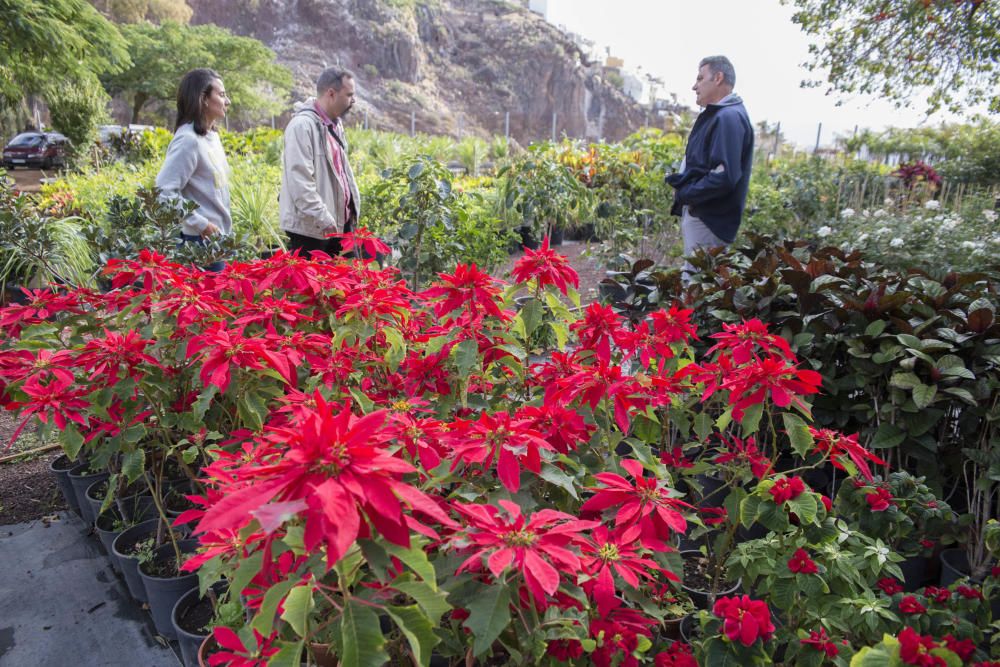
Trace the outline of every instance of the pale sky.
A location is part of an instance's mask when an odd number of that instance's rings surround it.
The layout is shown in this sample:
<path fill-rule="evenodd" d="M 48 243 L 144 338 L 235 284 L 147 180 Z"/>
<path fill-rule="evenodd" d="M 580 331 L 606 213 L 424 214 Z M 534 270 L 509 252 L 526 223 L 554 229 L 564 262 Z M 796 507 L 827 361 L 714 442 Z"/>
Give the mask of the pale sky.
<path fill-rule="evenodd" d="M 906 127 L 960 120 L 949 114 L 936 114 L 927 121 L 919 109 L 897 109 L 877 97 L 855 97 L 836 107 L 837 97 L 824 95 L 825 87 L 804 89 L 799 83 L 811 75 L 801 64 L 808 59 L 808 38 L 791 20 L 794 8 L 782 5 L 776 0 L 713 0 L 709 2 L 671 0 L 548 0 L 549 20 L 596 42 L 598 46 L 611 46 L 611 54 L 624 59 L 627 69 L 642 65 L 642 70 L 664 79 L 663 95 L 676 92 L 678 101 L 696 109 L 692 87 L 700 58 L 709 55 L 725 54 L 733 62 L 737 77 L 736 92 L 743 98 L 752 121 L 780 122 L 784 137 L 811 150 L 815 143 L 818 123 L 822 123 L 821 145 L 829 145 L 837 134 L 850 135 L 856 125 L 879 130 L 887 126 Z"/>

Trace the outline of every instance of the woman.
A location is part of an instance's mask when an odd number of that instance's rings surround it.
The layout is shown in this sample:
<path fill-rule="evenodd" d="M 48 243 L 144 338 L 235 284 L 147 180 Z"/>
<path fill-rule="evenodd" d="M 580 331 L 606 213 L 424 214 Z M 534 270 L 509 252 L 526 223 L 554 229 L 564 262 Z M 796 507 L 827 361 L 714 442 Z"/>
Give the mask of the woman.
<path fill-rule="evenodd" d="M 156 185 L 161 191 L 161 197 L 168 200 L 179 198 L 193 202 L 198 206 L 182 223 L 182 239 L 186 242 L 203 243 L 205 238 L 218 234 L 229 235 L 233 229 L 230 210 L 229 168 L 219 136 L 215 129 L 216 123 L 224 118 L 230 103 L 221 77 L 212 69 L 200 68 L 186 73 L 180 83 L 177 95 L 177 116 L 174 136 L 168 147 L 164 164 L 156 179 Z"/>

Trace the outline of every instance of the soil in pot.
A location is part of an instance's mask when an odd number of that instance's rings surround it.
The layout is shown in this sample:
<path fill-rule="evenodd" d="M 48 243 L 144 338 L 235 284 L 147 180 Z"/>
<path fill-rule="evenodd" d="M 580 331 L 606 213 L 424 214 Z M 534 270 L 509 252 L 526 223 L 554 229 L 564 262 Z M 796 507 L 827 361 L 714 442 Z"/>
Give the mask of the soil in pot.
<path fill-rule="evenodd" d="M 195 586 L 179 598 L 172 611 L 172 621 L 185 667 L 195 667 L 198 663 L 198 652 L 200 646 L 211 633 L 210 625 L 215 615 L 215 607 L 212 596 L 208 594 L 204 597 L 199 596 L 199 588 Z M 225 592 L 228 582 L 220 581 L 212 586 L 216 600 Z"/>
<path fill-rule="evenodd" d="M 733 594 L 739 589 L 740 581 L 730 585 L 726 580 L 724 575 L 719 585 L 720 590 L 716 592 L 711 592 L 712 582 L 711 562 L 709 558 L 696 551 L 681 551 L 683 562 L 683 588 L 689 595 L 696 608 L 710 610 L 716 598 Z"/>
<path fill-rule="evenodd" d="M 172 620 L 173 609 L 180 598 L 193 587 L 198 586 L 198 573 L 179 573 L 180 562 L 173 544 L 168 543 L 157 548 L 150 558 L 142 560 L 139 565 L 139 572 L 147 595 L 149 607 L 157 633 L 169 639 L 177 639 Z M 182 540 L 177 546 L 183 556 L 196 550 L 199 544 L 197 540 Z"/>
<path fill-rule="evenodd" d="M 184 485 L 173 489 L 168 494 L 164 501 L 164 508 L 168 515 L 175 517 L 190 509 L 194 509 L 195 505 L 184 496 L 193 494 L 190 486 Z"/>
<path fill-rule="evenodd" d="M 116 557 L 130 593 L 133 598 L 141 602 L 147 602 L 146 591 L 138 570 L 140 558 L 144 560 L 152 556 L 155 537 L 160 519 L 154 518 L 135 525 L 119 534 L 112 544 L 112 551 Z"/>

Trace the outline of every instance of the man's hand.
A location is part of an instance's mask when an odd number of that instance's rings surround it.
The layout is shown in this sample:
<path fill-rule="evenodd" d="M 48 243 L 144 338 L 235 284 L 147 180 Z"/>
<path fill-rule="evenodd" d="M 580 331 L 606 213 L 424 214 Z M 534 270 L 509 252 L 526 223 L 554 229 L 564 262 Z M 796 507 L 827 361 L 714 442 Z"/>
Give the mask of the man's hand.
<path fill-rule="evenodd" d="M 201 233 L 201 238 L 206 238 L 220 233 L 219 229 L 216 225 L 212 223 L 208 223 Z"/>

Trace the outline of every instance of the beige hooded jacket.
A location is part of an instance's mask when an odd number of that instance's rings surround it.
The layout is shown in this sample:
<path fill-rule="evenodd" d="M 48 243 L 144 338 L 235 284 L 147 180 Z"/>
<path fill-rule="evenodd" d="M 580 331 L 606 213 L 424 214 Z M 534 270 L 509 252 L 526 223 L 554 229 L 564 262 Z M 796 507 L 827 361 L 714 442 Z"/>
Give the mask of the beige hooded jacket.
<path fill-rule="evenodd" d="M 304 236 L 320 239 L 332 233 L 343 232 L 346 221 L 343 207 L 335 204 L 344 200 L 343 189 L 335 174 L 326 129 L 314 108 L 315 99 L 311 98 L 294 106 L 295 114 L 286 128 L 284 136 L 283 173 L 279 204 L 280 229 Z M 351 192 L 352 214 L 355 221 L 360 217 L 360 196 L 344 145 L 344 166 Z"/>

